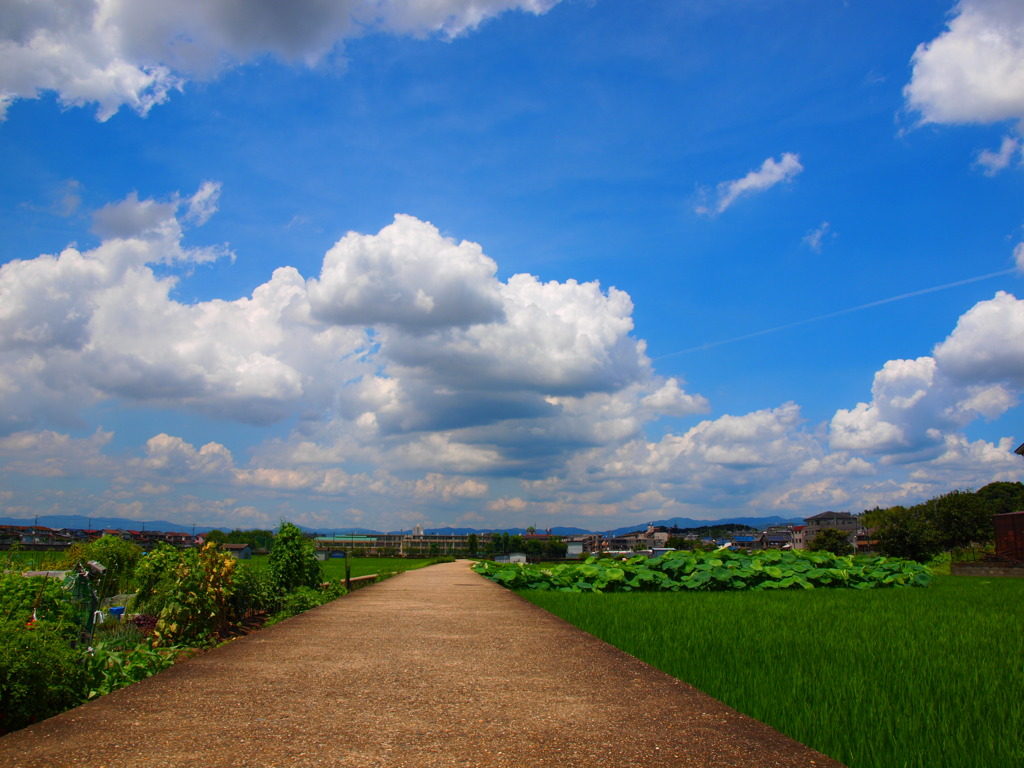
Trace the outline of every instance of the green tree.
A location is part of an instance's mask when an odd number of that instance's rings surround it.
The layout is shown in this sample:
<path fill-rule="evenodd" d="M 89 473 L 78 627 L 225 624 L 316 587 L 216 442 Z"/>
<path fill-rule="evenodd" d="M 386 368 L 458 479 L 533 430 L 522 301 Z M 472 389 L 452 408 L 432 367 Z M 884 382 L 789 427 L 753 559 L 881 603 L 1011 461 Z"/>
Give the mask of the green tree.
<path fill-rule="evenodd" d="M 868 512 L 866 521 L 878 542 L 879 551 L 884 555 L 907 558 L 922 562 L 928 561 L 942 550 L 940 535 L 927 514 L 927 505 L 918 505 L 909 509 L 901 506 L 884 509 L 876 509 Z"/>
<path fill-rule="evenodd" d="M 269 566 L 275 586 L 282 592 L 289 592 L 301 586 L 317 588 L 322 580 L 320 564 L 316 559 L 313 542 L 304 535 L 299 527 L 287 521 L 282 520 L 278 533 L 274 538 L 269 558 Z"/>
<path fill-rule="evenodd" d="M 217 544 L 221 544 L 229 541 L 228 534 L 225 534 L 221 529 L 212 529 L 204 534 L 204 542 L 212 542 Z"/>
<path fill-rule="evenodd" d="M 1018 482 L 993 482 L 979 489 L 975 495 L 987 503 L 992 514 L 1010 513 L 1024 510 L 1024 483 Z"/>
<path fill-rule="evenodd" d="M 226 534 L 224 541 L 230 543 L 248 544 L 254 551 L 258 549 L 265 550 L 273 538 L 273 531 L 262 529 L 243 530 L 239 529 L 234 529 Z"/>
<path fill-rule="evenodd" d="M 479 545 L 478 537 L 476 533 L 470 533 L 467 538 L 467 547 L 468 553 L 472 556 L 476 556 Z"/>
<path fill-rule="evenodd" d="M 825 528 L 816 535 L 807 548 L 813 551 L 825 551 L 838 556 L 852 554 L 856 548 L 849 541 L 847 534 L 835 528 Z"/>
<path fill-rule="evenodd" d="M 551 537 L 543 543 L 543 555 L 548 558 L 555 559 L 564 558 L 568 547 L 559 537 Z"/>
<path fill-rule="evenodd" d="M 969 546 L 975 543 L 987 543 L 994 539 L 993 515 L 992 506 L 983 496 L 967 491 L 953 490 L 926 503 L 933 524 L 939 533 L 940 543 L 944 549 Z"/>

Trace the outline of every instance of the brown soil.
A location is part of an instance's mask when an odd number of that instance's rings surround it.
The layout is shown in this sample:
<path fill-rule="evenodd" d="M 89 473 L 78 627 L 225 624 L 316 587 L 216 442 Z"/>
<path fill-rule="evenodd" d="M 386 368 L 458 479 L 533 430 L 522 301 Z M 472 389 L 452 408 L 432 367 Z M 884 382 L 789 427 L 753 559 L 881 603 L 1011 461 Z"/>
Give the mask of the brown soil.
<path fill-rule="evenodd" d="M 408 572 L 185 661 L 152 678 L 0 739 L 0 767 L 261 766 L 443 767 L 452 766 L 625 768 L 635 766 L 841 768 L 840 764 L 561 621 L 470 571 L 465 561 Z"/>

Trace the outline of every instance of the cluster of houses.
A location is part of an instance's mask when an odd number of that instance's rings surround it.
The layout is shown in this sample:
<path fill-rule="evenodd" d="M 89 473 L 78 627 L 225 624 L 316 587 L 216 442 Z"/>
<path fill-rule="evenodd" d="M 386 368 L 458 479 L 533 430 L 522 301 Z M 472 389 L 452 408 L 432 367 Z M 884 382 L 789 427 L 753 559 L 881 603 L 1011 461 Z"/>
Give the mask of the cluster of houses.
<path fill-rule="evenodd" d="M 557 537 L 567 545 L 566 558 L 574 559 L 587 554 L 604 552 L 617 554 L 665 549 L 670 539 L 679 539 L 696 544 L 729 545 L 746 549 L 806 549 L 818 533 L 827 528 L 833 528 L 845 533 L 858 551 L 870 551 L 873 543 L 855 514 L 829 511 L 806 518 L 803 525 L 772 526 L 754 534 L 744 526 L 717 538 L 701 537 L 698 533 L 661 526 L 648 526 L 643 530 L 612 536 L 597 533 Z M 431 555 L 462 554 L 469 551 L 469 535 L 476 535 L 478 550 L 485 551 L 493 534 L 428 534 L 418 526 L 408 533 L 356 534 L 309 534 L 315 544 L 318 559 L 340 557 L 352 551 L 367 555 Z M 0 525 L 0 549 L 5 549 L 15 542 L 25 548 L 63 549 L 76 542 L 93 540 L 104 535 L 113 535 L 149 549 L 160 541 L 180 548 L 203 544 L 205 534 L 146 530 L 100 529 L 55 529 L 37 525 L 25 526 Z M 251 556 L 253 550 L 245 544 L 222 544 L 222 548 L 243 560 Z M 556 537 L 549 532 L 527 533 L 522 539 L 543 542 Z M 507 557 L 516 553 L 502 553 Z"/>
<path fill-rule="evenodd" d="M 189 547 L 201 542 L 202 537 L 183 532 L 169 532 L 146 530 L 53 528 L 37 525 L 18 526 L 14 525 L 0 525 L 0 548 L 5 549 L 16 543 L 25 548 L 64 549 L 78 542 L 87 542 L 109 534 L 136 543 L 145 548 L 151 547 L 160 541 L 178 547 Z"/>
<path fill-rule="evenodd" d="M 859 551 L 870 551 L 873 543 L 867 530 L 862 527 L 859 516 L 846 512 L 827 511 L 804 519 L 804 523 L 800 525 L 784 525 L 772 526 L 755 533 L 744 527 L 731 531 L 717 537 L 702 536 L 691 529 L 684 531 L 663 526 L 649 526 L 645 529 L 612 537 L 603 537 L 599 534 L 563 537 L 569 544 L 571 553 L 574 542 L 580 542 L 582 552 L 600 552 L 619 553 L 656 550 L 666 548 L 670 539 L 679 539 L 701 545 L 728 546 L 753 550 L 776 549 L 807 549 L 816 536 L 827 528 L 835 529 L 847 535 L 849 542 Z"/>

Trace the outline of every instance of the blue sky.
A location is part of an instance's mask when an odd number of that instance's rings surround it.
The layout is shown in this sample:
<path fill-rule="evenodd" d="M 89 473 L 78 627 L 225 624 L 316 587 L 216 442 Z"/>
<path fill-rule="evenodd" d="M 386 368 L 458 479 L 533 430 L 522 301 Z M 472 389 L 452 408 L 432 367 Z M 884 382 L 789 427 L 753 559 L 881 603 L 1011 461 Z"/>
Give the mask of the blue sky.
<path fill-rule="evenodd" d="M 174 3 L 10 3 L 0 33 L 0 227 L 0 515 L 23 516 L 61 512 L 240 526 L 273 525 L 283 517 L 312 526 L 393 529 L 413 524 L 606 528 L 673 516 L 800 515 L 916 502 L 949 490 L 1023 478 L 1019 400 L 1024 384 L 1024 7 L 1006 0 L 914 3 L 761 1 L 627 3 L 614 0 L 353 0 L 261 6 L 239 0 Z"/>

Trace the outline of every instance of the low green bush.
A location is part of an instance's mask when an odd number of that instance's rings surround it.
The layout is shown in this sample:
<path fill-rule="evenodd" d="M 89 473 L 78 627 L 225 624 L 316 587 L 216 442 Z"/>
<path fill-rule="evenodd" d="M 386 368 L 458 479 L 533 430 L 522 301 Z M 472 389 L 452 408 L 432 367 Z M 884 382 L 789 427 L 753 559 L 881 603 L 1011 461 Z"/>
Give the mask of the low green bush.
<path fill-rule="evenodd" d="M 84 666 L 88 682 L 87 699 L 93 699 L 146 678 L 174 664 L 180 651 L 176 647 L 152 649 L 145 644 L 121 647 L 101 641 L 93 646 L 91 653 L 87 653 L 84 659 Z"/>
<path fill-rule="evenodd" d="M 88 673 L 82 662 L 82 652 L 72 647 L 63 627 L 39 620 L 30 626 L 25 621 L 5 619 L 0 621 L 0 733 L 6 733 L 61 712 L 81 702 L 86 696 L 88 684 Z"/>
<path fill-rule="evenodd" d="M 276 587 L 270 569 L 255 563 L 242 561 L 237 564 L 232 575 L 233 591 L 230 603 L 235 619 L 241 621 L 255 614 L 266 613 L 274 613 L 280 610 L 282 596 Z"/>

